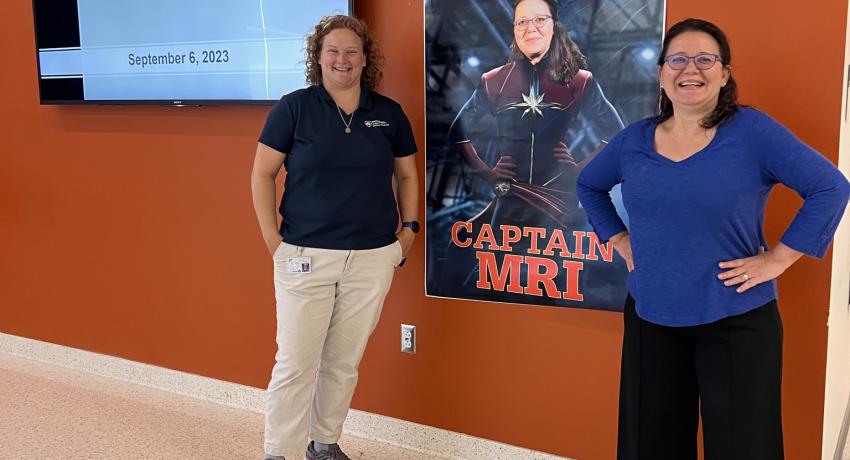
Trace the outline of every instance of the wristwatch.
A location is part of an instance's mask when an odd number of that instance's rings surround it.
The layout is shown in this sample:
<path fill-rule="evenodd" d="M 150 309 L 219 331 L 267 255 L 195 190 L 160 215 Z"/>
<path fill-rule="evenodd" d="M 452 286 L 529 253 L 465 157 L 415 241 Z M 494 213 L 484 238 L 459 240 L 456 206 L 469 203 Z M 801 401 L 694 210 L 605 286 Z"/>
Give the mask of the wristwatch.
<path fill-rule="evenodd" d="M 410 221 L 402 222 L 401 228 L 410 228 L 414 233 L 418 233 L 420 230 L 420 226 L 419 222 L 414 220 L 415 221 Z"/>

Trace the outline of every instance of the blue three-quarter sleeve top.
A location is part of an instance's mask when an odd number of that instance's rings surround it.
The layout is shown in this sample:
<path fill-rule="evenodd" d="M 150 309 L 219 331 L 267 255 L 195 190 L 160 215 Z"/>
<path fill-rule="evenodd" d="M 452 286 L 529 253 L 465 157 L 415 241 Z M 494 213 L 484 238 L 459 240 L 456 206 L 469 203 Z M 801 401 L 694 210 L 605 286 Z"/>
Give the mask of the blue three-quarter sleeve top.
<path fill-rule="evenodd" d="M 602 242 L 627 229 L 611 201 L 609 190 L 620 183 L 624 205 L 629 217 L 634 267 L 628 278 L 628 290 L 635 299 L 638 316 L 648 321 L 667 326 L 689 326 L 710 323 L 726 317 L 744 313 L 775 299 L 777 294 L 775 281 L 764 282 L 742 293 L 736 293 L 737 286 L 725 286 L 717 275 L 722 272 L 717 263 L 757 255 L 761 245 L 767 248 L 762 228 L 766 201 L 773 186 L 780 182 L 795 190 L 805 202 L 781 238 L 783 244 L 809 255 L 823 257 L 844 211 L 850 192 L 850 184 L 832 163 L 763 112 L 750 108 L 739 108 L 730 120 L 718 127 L 715 136 L 708 146 L 684 160 L 675 162 L 657 153 L 654 147 L 655 120 L 647 119 L 634 123 L 614 137 L 610 143 L 580 174 L 576 191 L 591 223 Z"/>

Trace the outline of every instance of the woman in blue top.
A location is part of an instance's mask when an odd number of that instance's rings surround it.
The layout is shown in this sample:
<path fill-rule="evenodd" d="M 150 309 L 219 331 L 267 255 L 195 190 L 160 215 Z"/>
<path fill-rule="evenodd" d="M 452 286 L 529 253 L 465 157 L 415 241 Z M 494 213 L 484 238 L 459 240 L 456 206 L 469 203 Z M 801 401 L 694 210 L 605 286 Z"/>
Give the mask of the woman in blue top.
<path fill-rule="evenodd" d="M 776 305 L 776 278 L 804 254 L 824 256 L 850 195 L 848 180 L 828 161 L 763 112 L 737 105 L 737 87 L 731 74 L 729 45 L 721 29 L 705 21 L 690 18 L 673 26 L 667 33 L 658 63 L 661 86 L 660 115 L 628 126 L 580 173 L 578 195 L 601 241 L 611 240 L 629 269 L 621 379 L 618 459 L 697 459 L 697 421 L 702 413 L 705 459 L 782 459 L 783 453 L 781 418 L 781 373 L 782 327 Z M 762 230 L 764 207 L 771 188 L 781 182 L 803 196 L 804 204 L 778 243 L 768 251 Z M 628 230 L 616 212 L 608 193 L 618 183 L 631 224 Z"/>

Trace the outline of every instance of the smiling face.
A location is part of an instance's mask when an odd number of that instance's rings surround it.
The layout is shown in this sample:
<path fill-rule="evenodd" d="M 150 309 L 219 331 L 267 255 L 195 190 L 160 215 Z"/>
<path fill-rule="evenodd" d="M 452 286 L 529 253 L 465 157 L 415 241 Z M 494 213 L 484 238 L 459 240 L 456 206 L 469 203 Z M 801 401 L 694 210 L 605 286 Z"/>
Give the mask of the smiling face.
<path fill-rule="evenodd" d="M 710 69 L 702 70 L 697 68 L 693 60 L 689 60 L 685 68 L 680 70 L 674 70 L 666 63 L 659 67 L 659 76 L 663 90 L 672 103 L 675 112 L 684 109 L 690 111 L 712 111 L 717 104 L 720 89 L 725 85 L 729 78 L 730 72 L 728 67 L 719 61 Z M 709 34 L 698 31 L 687 31 L 680 34 L 670 41 L 666 56 L 681 55 L 690 57 L 702 54 L 721 54 L 717 41 Z"/>
<path fill-rule="evenodd" d="M 554 19 L 549 18 L 541 27 L 535 27 L 533 23 L 529 22 L 526 29 L 522 30 L 514 28 L 515 40 L 520 51 L 532 62 L 536 62 L 546 54 L 550 47 L 554 31 Z M 536 17 L 545 16 L 552 16 L 550 9 L 546 2 L 542 0 L 523 0 L 515 7 L 514 21 L 525 20 L 531 20 Z"/>
<path fill-rule="evenodd" d="M 322 82 L 325 87 L 330 87 L 334 89 L 348 89 L 355 86 L 359 86 L 361 74 L 366 64 L 366 60 L 361 39 L 354 31 L 346 28 L 335 28 L 322 39 L 319 63 L 322 71 Z"/>

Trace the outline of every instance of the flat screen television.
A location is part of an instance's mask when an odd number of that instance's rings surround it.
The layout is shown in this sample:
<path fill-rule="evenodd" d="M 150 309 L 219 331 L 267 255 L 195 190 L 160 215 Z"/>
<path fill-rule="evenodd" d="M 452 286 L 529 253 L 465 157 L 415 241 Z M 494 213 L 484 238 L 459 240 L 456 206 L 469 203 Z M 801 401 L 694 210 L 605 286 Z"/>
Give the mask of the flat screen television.
<path fill-rule="evenodd" d="M 272 104 L 284 94 L 304 86 L 304 37 L 323 15 L 351 13 L 351 0 L 33 0 L 41 104 L 158 104 L 162 105 L 241 104 Z"/>

